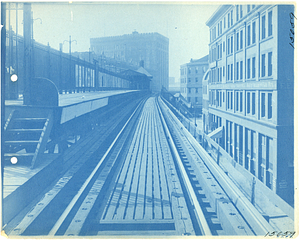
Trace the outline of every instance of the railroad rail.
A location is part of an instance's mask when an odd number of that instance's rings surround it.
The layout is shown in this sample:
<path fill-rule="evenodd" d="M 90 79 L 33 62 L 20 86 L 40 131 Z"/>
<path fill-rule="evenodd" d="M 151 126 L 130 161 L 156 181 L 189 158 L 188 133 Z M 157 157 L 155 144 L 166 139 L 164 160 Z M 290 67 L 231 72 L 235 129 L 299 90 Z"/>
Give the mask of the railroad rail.
<path fill-rule="evenodd" d="M 152 96 L 137 104 L 125 108 L 103 127 L 96 127 L 94 131 L 88 138 L 80 139 L 77 146 L 85 145 L 86 152 L 79 157 L 77 161 L 70 162 L 63 175 L 46 190 L 40 197 L 3 229 L 7 234 L 17 236 L 47 235 L 52 236 L 142 235 L 176 236 L 203 235 L 260 235 L 272 230 L 266 221 L 250 207 L 245 207 L 245 199 L 240 195 L 236 199 L 234 194 L 239 194 L 234 187 L 229 188 L 226 178 L 220 174 L 212 163 L 208 163 L 207 156 L 199 150 L 199 144 L 194 142 L 190 135 L 178 121 L 160 98 Z M 113 125 L 108 129 L 109 122 Z M 70 149 L 69 157 L 73 156 Z"/>

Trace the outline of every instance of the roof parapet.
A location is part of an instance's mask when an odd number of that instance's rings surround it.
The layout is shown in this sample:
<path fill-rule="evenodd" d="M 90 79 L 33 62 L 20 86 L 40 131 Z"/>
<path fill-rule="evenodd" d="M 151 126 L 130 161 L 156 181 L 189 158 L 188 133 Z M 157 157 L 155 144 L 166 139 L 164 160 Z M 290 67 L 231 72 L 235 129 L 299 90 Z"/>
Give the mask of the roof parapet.
<path fill-rule="evenodd" d="M 206 25 L 209 27 L 211 27 L 214 23 L 215 20 L 218 19 L 219 16 L 231 7 L 234 5 L 220 5 L 218 8 L 206 22 Z"/>

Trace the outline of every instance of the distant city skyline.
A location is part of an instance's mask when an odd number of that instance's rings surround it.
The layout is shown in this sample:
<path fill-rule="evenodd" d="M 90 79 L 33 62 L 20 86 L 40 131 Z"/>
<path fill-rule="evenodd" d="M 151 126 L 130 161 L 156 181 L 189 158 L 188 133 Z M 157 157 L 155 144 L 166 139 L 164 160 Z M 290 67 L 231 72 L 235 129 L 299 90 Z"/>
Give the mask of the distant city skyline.
<path fill-rule="evenodd" d="M 157 32 L 169 38 L 169 77 L 179 78 L 180 65 L 190 61 L 191 58 L 195 59 L 200 58 L 208 54 L 209 30 L 205 23 L 219 5 L 211 5 L 196 3 L 145 3 L 141 2 L 121 3 L 101 3 L 97 2 L 87 3 L 82 2 L 80 3 L 43 3 L 32 3 L 34 38 L 37 42 L 47 45 L 49 43 L 52 48 L 59 49 L 59 43 L 64 42 L 63 51 L 68 53 L 70 44 L 66 43 L 71 35 L 72 40 L 77 40 L 71 44 L 72 52 L 89 51 L 90 43 L 90 38 L 131 34 L 134 30 L 140 33 Z M 18 32 L 22 35 L 22 14 L 20 10 L 18 15 L 19 19 Z M 11 25 L 15 31 L 15 12 L 11 10 Z"/>

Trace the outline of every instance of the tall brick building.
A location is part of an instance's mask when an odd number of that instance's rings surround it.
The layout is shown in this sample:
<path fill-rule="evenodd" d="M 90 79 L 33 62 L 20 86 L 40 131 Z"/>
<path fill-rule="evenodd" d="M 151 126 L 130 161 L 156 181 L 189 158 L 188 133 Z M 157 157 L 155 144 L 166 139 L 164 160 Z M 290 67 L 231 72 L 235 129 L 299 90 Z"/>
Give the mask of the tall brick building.
<path fill-rule="evenodd" d="M 135 31 L 133 33 L 119 36 L 115 36 L 90 39 L 91 50 L 95 52 L 95 54 L 100 55 L 102 54 L 108 57 L 138 66 L 142 62 L 145 68 L 153 77 L 150 88 L 155 92 L 159 92 L 162 87 L 168 88 L 169 70 L 169 39 L 158 33 L 139 33 Z"/>

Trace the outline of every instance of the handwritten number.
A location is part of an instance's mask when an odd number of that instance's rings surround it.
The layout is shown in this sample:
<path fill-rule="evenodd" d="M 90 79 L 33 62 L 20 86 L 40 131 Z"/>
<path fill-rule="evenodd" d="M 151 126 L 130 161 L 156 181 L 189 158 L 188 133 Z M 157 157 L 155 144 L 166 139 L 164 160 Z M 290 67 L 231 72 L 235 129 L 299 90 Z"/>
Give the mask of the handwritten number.
<path fill-rule="evenodd" d="M 277 236 L 278 237 L 284 237 L 288 238 L 286 237 L 292 238 L 295 234 L 296 232 L 295 231 L 293 232 L 290 231 L 282 232 L 281 231 L 277 233 L 277 231 L 272 231 L 274 232 L 268 232 L 264 237 L 270 236 L 269 237 L 275 236 L 273 237 Z"/>
<path fill-rule="evenodd" d="M 293 18 L 297 19 L 294 14 L 295 13 L 291 12 L 290 15 L 291 20 Z"/>
<path fill-rule="evenodd" d="M 291 42 L 289 43 L 294 49 L 294 34 L 295 34 L 294 30 L 295 26 L 294 19 L 296 19 L 297 21 L 297 19 L 294 14 L 293 12 L 290 12 L 289 16 L 290 18 L 290 23 L 291 27 L 290 30 L 289 35 Z"/>

